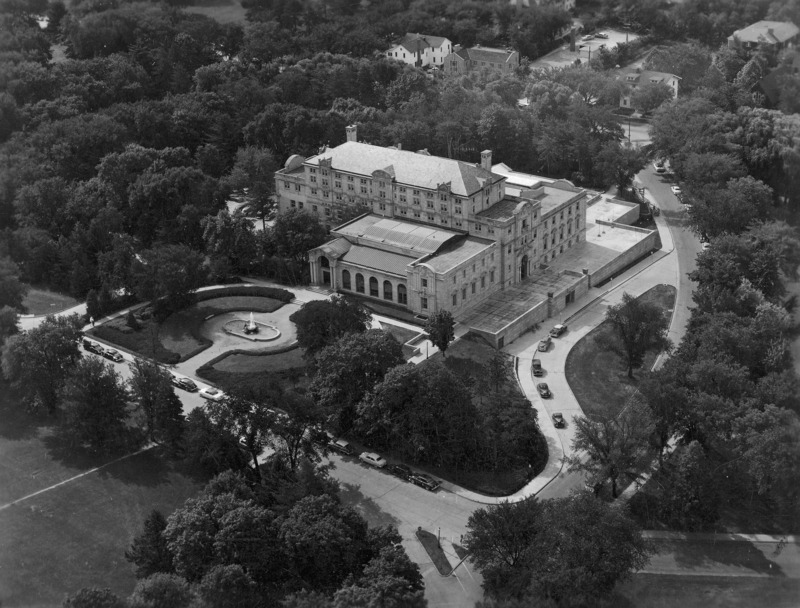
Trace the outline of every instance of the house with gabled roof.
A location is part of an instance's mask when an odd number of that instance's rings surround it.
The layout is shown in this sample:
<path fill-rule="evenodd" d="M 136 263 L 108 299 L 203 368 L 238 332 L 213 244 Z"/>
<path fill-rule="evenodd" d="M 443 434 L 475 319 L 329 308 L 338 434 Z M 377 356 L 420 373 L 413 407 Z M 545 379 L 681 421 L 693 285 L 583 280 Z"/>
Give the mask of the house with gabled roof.
<path fill-rule="evenodd" d="M 450 40 L 444 37 L 407 33 L 404 37 L 393 45 L 386 53 L 386 57 L 403 62 L 416 67 L 442 67 L 445 58 L 452 52 L 453 45 Z"/>
<path fill-rule="evenodd" d="M 499 74 L 513 73 L 520 64 L 520 57 L 518 52 L 512 49 L 502 49 L 479 46 L 468 48 L 456 48 L 453 53 L 447 56 L 443 64 L 443 68 L 446 74 L 463 74 L 473 71 L 487 71 Z"/>
<path fill-rule="evenodd" d="M 749 54 L 762 52 L 768 55 L 776 56 L 779 51 L 796 43 L 800 35 L 800 28 L 793 23 L 789 22 L 770 21 L 762 20 L 734 32 L 728 38 L 728 46 L 732 48 L 741 48 Z"/>
<path fill-rule="evenodd" d="M 627 85 L 620 97 L 620 107 L 631 108 L 631 98 L 634 90 L 638 87 L 648 84 L 653 84 L 664 83 L 672 90 L 673 98 L 677 98 L 680 77 L 673 74 L 637 68 L 621 74 L 618 79 Z"/>

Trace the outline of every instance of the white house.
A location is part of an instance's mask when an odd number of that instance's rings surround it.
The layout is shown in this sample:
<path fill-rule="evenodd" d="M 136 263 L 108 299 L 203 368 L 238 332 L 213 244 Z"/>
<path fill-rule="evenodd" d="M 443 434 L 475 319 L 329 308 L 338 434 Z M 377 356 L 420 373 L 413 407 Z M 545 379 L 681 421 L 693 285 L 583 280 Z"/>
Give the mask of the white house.
<path fill-rule="evenodd" d="M 627 91 L 621 95 L 620 102 L 620 107 L 631 108 L 631 97 L 635 89 L 640 85 L 663 83 L 670 87 L 673 93 L 673 98 L 677 98 L 678 94 L 678 85 L 681 78 L 673 74 L 653 71 L 637 69 L 623 74 L 618 78 L 629 87 Z"/>
<path fill-rule="evenodd" d="M 452 43 L 448 38 L 409 33 L 402 39 L 395 44 L 386 52 L 386 56 L 417 67 L 442 67 L 445 58 L 452 52 Z"/>

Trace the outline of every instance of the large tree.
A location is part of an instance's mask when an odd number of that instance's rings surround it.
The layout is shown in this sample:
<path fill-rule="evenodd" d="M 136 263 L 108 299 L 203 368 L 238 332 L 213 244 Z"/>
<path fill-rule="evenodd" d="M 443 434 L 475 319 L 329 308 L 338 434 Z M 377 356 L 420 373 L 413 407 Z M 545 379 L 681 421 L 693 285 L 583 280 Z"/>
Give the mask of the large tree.
<path fill-rule="evenodd" d="M 455 322 L 452 314 L 447 310 L 441 309 L 431 314 L 426 321 L 424 329 L 432 343 L 441 351 L 444 358 L 448 345 L 454 338 L 454 330 Z"/>
<path fill-rule="evenodd" d="M 599 484 L 607 480 L 611 480 L 613 497 L 617 498 L 617 484 L 620 478 L 635 478 L 635 465 L 642 452 L 648 449 L 650 436 L 653 430 L 652 418 L 646 406 L 638 401 L 629 405 L 619 414 L 610 410 L 589 418 L 579 416 L 573 419 L 576 429 L 572 444 L 575 456 L 568 458 L 570 471 L 585 471 Z"/>
<path fill-rule="evenodd" d="M 648 351 L 661 351 L 670 348 L 670 342 L 667 337 L 669 322 L 659 307 L 623 292 L 622 303 L 608 307 L 605 322 L 609 325 L 605 335 L 605 345 L 625 361 L 629 378 L 633 378 L 633 369 L 641 366 Z"/>
<path fill-rule="evenodd" d="M 171 374 L 159 365 L 137 357 L 131 367 L 132 373 L 129 383 L 132 395 L 137 402 L 145 418 L 145 425 L 149 438 L 154 441 L 162 441 L 172 446 L 176 445 L 181 435 L 183 423 L 182 403 L 175 393 L 172 383 Z"/>
<path fill-rule="evenodd" d="M 598 499 L 586 492 L 578 492 L 569 497 L 538 502 L 534 499 L 477 510 L 469 519 L 466 544 L 484 575 L 484 587 L 489 598 L 501 600 L 527 599 L 531 602 L 549 601 L 566 606 L 593 605 L 609 595 L 615 585 L 646 565 L 652 549 L 641 537 L 641 531 L 621 510 Z"/>
<path fill-rule="evenodd" d="M 15 263 L 7 257 L 0 257 L 0 308 L 8 306 L 21 311 L 23 300 L 27 291 L 27 287 L 19 281 L 19 269 Z"/>
<path fill-rule="evenodd" d="M 157 245 L 152 248 L 141 252 L 134 266 L 134 280 L 136 295 L 143 300 L 153 300 L 156 313 L 164 317 L 170 313 L 181 309 L 194 302 L 194 291 L 205 282 L 207 275 L 204 265 L 204 255 L 184 245 Z"/>
<path fill-rule="evenodd" d="M 135 574 L 138 579 L 146 578 L 155 573 L 160 572 L 170 573 L 174 572 L 173 557 L 168 547 L 163 533 L 166 528 L 167 522 L 162 513 L 155 508 L 145 520 L 142 532 L 134 538 L 129 548 L 125 552 L 125 558 L 136 566 Z"/>
<path fill-rule="evenodd" d="M 355 417 L 354 407 L 381 381 L 389 370 L 403 363 L 404 359 L 401 345 L 387 332 L 380 330 L 369 330 L 364 333 L 351 333 L 345 334 L 332 344 L 319 351 L 315 359 L 316 371 L 311 387 L 311 393 L 318 404 L 336 423 L 343 430 L 347 430 L 352 424 Z"/>
<path fill-rule="evenodd" d="M 81 447 L 86 446 L 95 451 L 106 453 L 117 451 L 126 446 L 130 434 L 126 425 L 128 392 L 121 378 L 111 365 L 96 357 L 88 357 L 80 360 L 71 371 L 64 384 L 61 408 L 63 412 L 60 434 L 73 444 Z"/>
<path fill-rule="evenodd" d="M 335 295 L 329 300 L 314 300 L 306 303 L 297 311 L 290 316 L 290 320 L 297 326 L 297 339 L 300 346 L 305 349 L 308 357 L 315 355 L 320 349 L 335 342 L 346 333 L 360 333 L 366 331 L 370 317 L 369 312 L 356 300 L 339 295 Z"/>
<path fill-rule="evenodd" d="M 54 412 L 58 404 L 60 390 L 69 373 L 81 356 L 78 346 L 81 322 L 77 314 L 70 317 L 61 317 L 49 316 L 36 328 L 8 338 L 3 348 L 2 357 L 2 365 L 4 376 L 20 391 L 28 407 L 43 407 L 50 412 Z"/>

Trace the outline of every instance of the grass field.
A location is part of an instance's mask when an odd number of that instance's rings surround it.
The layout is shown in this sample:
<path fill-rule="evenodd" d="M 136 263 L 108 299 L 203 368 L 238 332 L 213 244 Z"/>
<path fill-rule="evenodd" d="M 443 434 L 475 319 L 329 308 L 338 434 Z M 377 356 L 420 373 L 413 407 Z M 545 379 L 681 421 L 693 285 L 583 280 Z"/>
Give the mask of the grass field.
<path fill-rule="evenodd" d="M 28 314 L 40 315 L 56 313 L 81 303 L 71 296 L 33 287 L 31 287 L 23 301 L 23 305 Z"/>
<path fill-rule="evenodd" d="M 304 350 L 300 348 L 293 348 L 287 351 L 263 355 L 250 355 L 241 353 L 231 354 L 208 366 L 203 366 L 197 370 L 198 375 L 227 392 L 237 389 L 259 388 L 274 382 L 287 389 L 292 388 L 302 391 L 307 388 L 311 380 L 306 374 L 306 362 L 303 356 Z"/>
<path fill-rule="evenodd" d="M 619 601 L 614 604 L 620 608 L 691 608 L 795 608 L 800 604 L 800 580 L 780 577 L 686 576 L 650 574 L 635 574 L 631 580 L 617 587 L 616 594 Z"/>
<path fill-rule="evenodd" d="M 397 325 L 385 322 L 381 322 L 381 328 L 392 335 L 401 345 L 406 343 L 415 337 L 421 334 L 422 330 L 413 330 Z"/>
<path fill-rule="evenodd" d="M 88 585 L 108 587 L 120 595 L 129 595 L 135 583 L 133 570 L 122 555 L 151 509 L 157 508 L 167 515 L 200 490 L 206 480 L 196 478 L 155 449 L 120 461 L 7 508 L 0 509 L 0 605 L 5 606 L 60 606 L 64 596 Z M 72 453 L 54 449 L 52 419 L 26 414 L 3 383 L 0 393 L 0 501 L 2 505 L 76 476 L 113 459 L 93 457 L 84 453 Z"/>
<path fill-rule="evenodd" d="M 639 378 L 646 374 L 653 364 L 658 353 L 649 352 L 641 369 L 634 371 L 634 379 L 629 379 L 624 361 L 599 343 L 598 338 L 607 328 L 605 321 L 575 344 L 567 357 L 566 370 L 567 380 L 584 413 L 588 416 L 607 411 L 609 407 L 621 409 L 637 390 Z M 657 285 L 642 295 L 640 299 L 658 305 L 666 314 L 670 314 L 675 302 L 676 292 L 674 287 L 667 285 Z"/>

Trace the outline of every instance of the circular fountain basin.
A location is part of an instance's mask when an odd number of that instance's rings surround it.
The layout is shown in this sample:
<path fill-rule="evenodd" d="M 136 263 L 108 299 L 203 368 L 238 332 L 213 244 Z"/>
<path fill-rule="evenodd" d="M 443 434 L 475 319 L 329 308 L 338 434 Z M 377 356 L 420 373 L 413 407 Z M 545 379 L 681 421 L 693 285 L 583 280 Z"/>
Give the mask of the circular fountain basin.
<path fill-rule="evenodd" d="M 255 342 L 266 342 L 276 340 L 281 336 L 281 332 L 276 326 L 259 321 L 255 321 L 255 325 L 258 331 L 253 331 L 249 329 L 250 321 L 245 319 L 233 319 L 223 324 L 222 328 L 225 333 Z"/>

